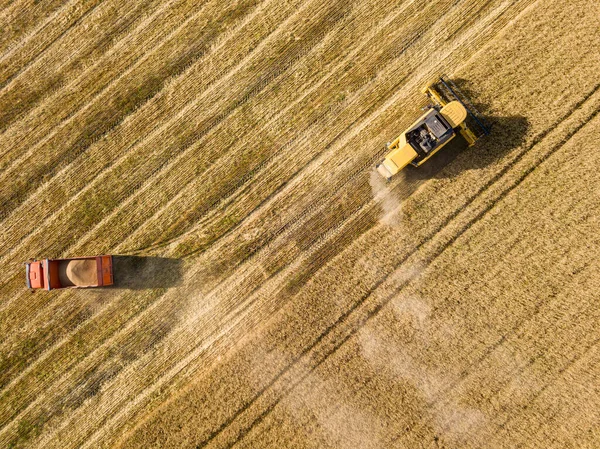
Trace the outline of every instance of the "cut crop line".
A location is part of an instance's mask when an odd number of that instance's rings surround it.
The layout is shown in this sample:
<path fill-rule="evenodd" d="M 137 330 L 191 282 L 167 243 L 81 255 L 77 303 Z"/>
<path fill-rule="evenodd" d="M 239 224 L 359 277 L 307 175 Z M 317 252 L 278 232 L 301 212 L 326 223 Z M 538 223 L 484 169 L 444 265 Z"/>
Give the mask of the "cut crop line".
<path fill-rule="evenodd" d="M 279 112 L 266 123 L 260 127 L 257 133 L 264 129 L 268 129 L 272 125 L 290 110 L 299 104 L 318 89 L 349 61 L 353 59 L 369 42 L 369 41 L 381 31 L 377 30 L 371 32 L 359 47 L 351 52 L 327 72 L 325 76 L 321 78 L 308 89 L 300 96 Z M 230 199 L 246 188 L 262 172 L 288 148 L 301 139 L 296 137 L 292 139 L 285 144 L 276 152 L 262 162 L 250 172 L 243 175 L 239 182 L 231 188 L 221 197 L 213 202 L 208 208 L 220 207 L 234 200 Z M 194 179 L 190 179 L 179 191 L 176 195 L 172 198 L 162 207 L 142 223 L 139 227 L 143 227 L 143 224 L 154 219 L 163 213 L 171 204 L 175 202 L 186 193 L 186 187 L 192 183 Z M 415 0 L 412 0 L 395 13 L 390 14 L 374 28 L 378 29 L 382 27 L 386 27 L 400 15 Z M 184 237 L 195 230 L 197 228 L 192 228 L 184 233 L 158 245 L 151 245 L 152 248 L 163 247 Z M 225 153 L 216 160 L 212 165 L 216 164 L 229 153 Z M 304 135 L 311 133 L 310 127 L 312 124 L 304 130 Z M 203 215 L 209 215 L 208 211 Z M 291 176 L 295 176 L 298 171 Z"/>
<path fill-rule="evenodd" d="M 404 48 L 403 51 L 404 51 L 411 46 L 414 42 L 411 41 L 411 42 L 408 47 Z M 419 35 L 419 38 L 422 34 L 421 32 Z M 291 20 L 291 18 L 287 19 L 290 20 Z"/>
<path fill-rule="evenodd" d="M 54 345 L 42 353 L 39 357 L 14 379 L 1 390 L 0 391 L 0 395 L 11 388 L 26 375 L 34 369 L 53 353 L 65 344 L 78 332 L 79 328 L 77 328 Z M 212 294 L 226 284 L 225 282 L 221 282 L 212 290 L 208 294 Z M 292 229 L 295 229 L 302 224 L 296 221 L 293 225 Z M 150 307 L 140 313 L 150 312 Z M 283 232 L 283 230 L 277 234 L 272 238 L 274 239 Z M 35 323 L 35 317 L 30 322 Z M 160 302 L 160 298 L 157 298 L 156 302 Z M 320 205 L 319 210 L 324 209 Z M 40 310 L 36 316 L 42 313 Z M 314 206 L 311 210 L 316 210 Z M 104 311 L 106 309 L 102 309 L 100 312 Z M 272 245 L 268 245 L 269 249 Z M 118 253 L 118 248 L 116 250 Z"/>
<path fill-rule="evenodd" d="M 126 328 L 121 331 L 118 332 L 118 334 L 124 333 L 137 324 L 142 317 L 140 316 L 136 316 L 136 317 L 132 322 L 128 323 Z M 152 304 L 149 308 L 144 311 L 144 314 L 147 310 L 149 312 L 158 306 L 158 300 L 156 303 Z M 111 341 L 109 341 L 105 343 L 104 342 L 103 346 L 109 345 Z M 118 337 L 120 335 L 116 335 L 112 337 L 111 336 L 111 340 Z M 89 357 L 92 357 L 93 354 L 90 354 Z M 73 370 L 75 369 L 74 367 Z"/>
<path fill-rule="evenodd" d="M 20 77 L 28 68 L 37 62 L 43 53 L 40 53 L 36 58 L 28 63 L 20 72 L 13 76 L 6 82 L 1 85 L 0 94 L 4 94 L 6 90 L 10 89 L 10 84 Z M 74 23 L 61 33 L 59 37 L 60 38 L 64 37 L 67 33 L 75 28 L 86 17 L 100 5 L 105 0 L 99 0 L 98 4 L 88 11 Z M 116 33 L 121 34 L 130 26 L 136 22 L 136 16 L 134 15 L 126 20 L 116 28 Z M 63 58 L 58 65 L 54 68 L 55 72 L 59 72 L 64 67 L 73 59 L 73 54 L 70 54 L 69 57 Z M 101 60 L 107 52 L 124 40 L 131 37 L 128 32 L 116 42 L 112 44 L 110 48 L 105 51 L 100 58 Z M 92 39 L 85 44 L 90 44 L 90 48 L 94 49 L 98 47 L 99 44 Z M 131 8 L 124 10 L 122 17 L 128 17 L 131 13 Z M 77 46 L 76 55 L 80 56 L 80 50 L 82 46 Z M 157 4 L 156 7 L 158 7 L 160 0 L 157 0 Z"/>
<path fill-rule="evenodd" d="M 94 12 L 104 0 L 100 0 L 94 5 L 88 9 L 70 25 L 57 36 L 45 45 L 23 65 L 19 69 L 0 84 L 0 94 L 16 79 L 23 73 L 29 69 L 44 53 L 47 49 L 60 40 L 72 29 L 80 24 L 86 17 Z M 33 34 L 37 34 L 40 30 L 36 30 L 23 41 L 0 58 L 0 64 L 19 48 L 23 47 L 27 41 L 31 38 Z M 55 16 L 60 13 L 62 13 L 62 9 L 71 5 L 66 3 L 60 10 L 56 11 Z M 51 16 L 46 23 L 41 26 L 45 27 L 49 21 L 54 19 L 55 17 Z M 73 3 L 77 3 L 75 0 Z"/>
<path fill-rule="evenodd" d="M 35 193 L 31 195 L 34 195 L 38 193 L 39 192 L 35 191 L 37 192 L 33 192 Z M 41 186 L 40 188 L 42 188 Z M 38 188 L 38 190 L 39 190 L 39 189 Z"/>
<path fill-rule="evenodd" d="M 258 86 L 259 89 L 265 87 L 262 85 L 267 85 L 270 81 L 268 78 L 265 82 Z M 247 101 L 252 95 L 248 95 L 247 97 L 244 97 L 243 101 Z M 289 67 L 288 68 L 287 66 L 283 69 L 288 71 Z M 290 66 L 291 68 L 291 66 L 294 61 L 293 60 L 290 64 Z M 239 104 L 238 104 L 234 107 L 239 107 Z M 164 171 L 165 169 L 163 168 L 162 170 Z M 275 75 L 279 76 L 278 74 Z M 231 111 L 227 112 L 230 113 Z M 189 147 L 188 150 L 186 151 L 189 151 Z"/>
<path fill-rule="evenodd" d="M 193 106 L 196 101 L 210 91 L 219 86 L 234 73 L 238 71 L 242 65 L 253 57 L 254 52 L 258 51 L 260 46 L 254 48 L 250 54 L 235 67 L 224 74 L 224 77 L 214 81 L 208 86 L 207 90 L 202 92 L 192 99 L 185 103 L 184 110 L 180 110 L 172 119 L 160 126 L 157 125 L 149 134 L 145 134 L 144 139 L 135 141 L 130 147 L 134 147 L 149 138 L 157 134 L 179 118 Z M 211 50 L 213 52 L 219 49 L 235 36 L 233 33 L 230 37 Z M 246 19 L 242 25 L 243 26 L 254 18 L 260 11 L 254 11 L 250 17 Z M 63 173 L 72 165 L 70 163 L 55 176 L 57 177 Z M 116 164 L 127 156 L 126 154 L 112 164 Z M 270 34 L 263 39 L 263 41 L 276 31 L 274 29 Z M 41 186 L 32 196 L 38 194 L 36 193 L 45 186 Z M 106 167 L 98 176 L 99 176 L 107 170 Z M 185 76 L 185 72 L 180 75 L 180 77 Z"/>
<path fill-rule="evenodd" d="M 33 366 L 29 365 L 31 366 L 25 371 L 29 372 L 32 368 L 33 370 Z M 37 365 L 37 363 L 34 364 Z M 21 377 L 23 376 L 18 376 Z M 24 372 L 23 374 L 25 374 Z M 11 383 L 12 385 L 12 382 Z"/>
<path fill-rule="evenodd" d="M 159 49 L 175 34 L 204 11 L 206 1 L 198 11 L 170 31 L 154 46 L 146 50 L 136 58 L 116 77 L 111 78 L 105 85 L 84 104 L 80 106 L 56 124 L 51 129 L 32 145 L 29 151 L 13 161 L 4 171 L 8 172 L 16 164 L 33 154 L 38 146 L 43 145 L 61 129 L 72 121 L 75 117 L 88 109 L 106 92 L 119 81 L 127 76 L 136 68 L 148 59 L 155 51 Z M 136 33 L 140 32 L 173 3 L 179 0 L 169 0 L 169 1 L 137 25 L 135 29 L 123 37 L 106 51 L 99 60 L 67 85 L 46 97 L 33 109 L 28 113 L 28 117 L 38 116 L 43 112 L 45 105 L 54 101 L 64 92 L 75 86 L 100 67 L 115 53 L 131 40 L 136 38 Z M 12 123 L 11 128 L 19 128 L 20 121 Z"/>
<path fill-rule="evenodd" d="M 58 16 L 64 12 L 62 11 L 66 9 L 70 6 L 78 2 L 78 0 L 72 0 L 62 6 L 58 9 L 52 14 L 36 28 L 18 42 L 11 47 L 7 49 L 4 53 L 0 58 L 0 62 L 2 62 L 13 53 L 24 46 L 27 41 L 37 34 Z M 99 0 L 100 3 L 105 0 Z"/>
<path fill-rule="evenodd" d="M 3 170 L 5 174 L 15 169 L 34 154 L 38 148 L 46 143 L 84 112 L 93 107 L 100 97 L 128 75 L 136 68 L 150 57 L 154 52 L 162 47 L 170 37 L 197 15 L 202 14 L 203 6 L 193 16 L 188 18 L 184 23 L 177 26 L 167 33 L 165 38 L 161 40 L 155 45 L 133 59 L 124 70 L 119 72 L 117 76 L 112 78 L 85 103 L 75 106 L 70 112 L 42 134 L 32 145 L 28 145 L 29 150 L 24 152 L 14 160 Z M 144 28 L 170 4 L 166 4 L 137 25 L 135 29 L 123 36 L 106 51 L 95 64 L 85 70 L 77 77 L 65 86 L 59 88 L 49 95 L 45 96 L 43 100 L 27 113 L 26 117 L 12 123 L 6 133 L 19 134 L 24 122 L 33 122 L 42 115 L 47 104 L 55 103 L 66 92 L 72 91 L 80 83 L 101 66 L 131 40 L 136 38 L 135 32 L 142 33 Z M 134 109 L 95 140 L 99 140 L 119 125 L 130 115 L 137 111 L 139 107 Z M 153 97 L 143 99 L 141 106 Z M 15 149 L 8 146 L 5 154 Z M 69 166 L 79 158 L 75 157 L 68 165 Z M 40 187 L 29 196 L 36 194 Z M 64 61 L 63 65 L 68 64 Z M 169 0 L 173 2 L 177 0 Z"/>
<path fill-rule="evenodd" d="M 274 72 L 265 78 L 264 82 L 259 85 L 256 93 L 252 92 L 249 96 L 242 98 L 243 102 L 231 109 L 226 110 L 222 117 L 218 116 L 215 125 L 207 129 L 195 142 L 191 144 L 181 153 L 154 172 L 138 189 L 123 202 L 121 207 L 124 207 L 153 186 L 156 181 L 154 177 L 159 177 L 167 173 L 174 167 L 186 156 L 190 153 L 196 150 L 201 140 L 205 138 L 217 129 L 223 122 L 229 116 L 242 105 L 264 89 L 273 81 L 291 69 L 319 46 L 318 44 L 300 55 L 282 68 L 281 72 Z M 85 242 L 86 238 L 92 235 L 96 230 L 121 212 L 121 208 L 114 210 L 104 218 L 92 229 L 87 232 L 80 240 Z M 183 185 L 174 197 L 169 200 L 168 204 L 173 201 L 185 192 L 185 188 L 195 180 L 190 177 Z M 220 160 L 236 150 L 232 149 L 221 155 L 207 167 L 206 171 L 212 167 L 217 166 Z M 320 39 L 325 39 L 329 34 L 335 32 L 332 30 L 323 35 Z M 156 215 L 157 212 L 144 221 L 145 223 Z M 279 111 L 276 116 L 279 117 L 283 112 Z M 236 184 L 230 191 L 238 188 Z M 263 126 L 261 130 L 268 126 Z M 264 165 L 267 161 L 260 164 Z"/>
<path fill-rule="evenodd" d="M 212 83 L 203 91 L 195 97 L 187 102 L 171 119 L 157 126 L 141 138 L 132 143 L 127 149 L 129 150 L 120 157 L 115 160 L 110 166 L 104 168 L 101 172 L 96 175 L 95 181 L 105 174 L 116 165 L 126 159 L 134 148 L 140 146 L 143 142 L 156 136 L 170 125 L 175 123 L 185 115 L 189 110 L 193 108 L 199 99 L 205 97 L 207 93 L 213 91 L 227 81 L 236 73 L 240 71 L 241 67 L 254 58 L 256 52 L 263 49 L 267 45 L 267 41 L 279 28 L 287 23 L 287 19 L 260 42 L 254 49 L 233 68 L 225 73 L 222 77 Z M 94 184 L 90 183 L 85 187 L 73 196 L 59 209 L 52 214 L 46 217 L 39 225 L 45 224 L 62 211 L 67 210 L 69 205 L 85 192 L 91 189 Z M 21 239 L 18 246 L 4 255 L 0 256 L 0 260 L 7 258 L 15 252 L 22 245 L 24 240 L 31 235 L 31 233 Z M 54 176 L 56 178 L 66 172 L 71 163 Z M 252 20 L 259 11 L 254 11 L 252 15 L 248 20 Z M 300 14 L 308 2 L 294 14 Z M 225 44 L 226 40 L 214 49 L 216 50 Z M 179 76 L 185 76 L 184 72 Z"/>

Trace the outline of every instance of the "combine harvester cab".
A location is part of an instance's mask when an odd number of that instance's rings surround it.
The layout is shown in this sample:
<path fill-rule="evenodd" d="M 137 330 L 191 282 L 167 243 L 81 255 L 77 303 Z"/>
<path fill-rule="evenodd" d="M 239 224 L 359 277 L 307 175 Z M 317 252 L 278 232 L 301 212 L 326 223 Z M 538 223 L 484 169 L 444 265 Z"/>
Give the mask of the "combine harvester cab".
<path fill-rule="evenodd" d="M 409 164 L 418 167 L 431 157 L 448 143 L 460 132 L 470 147 L 482 136 L 489 134 L 489 128 L 474 107 L 468 102 L 464 96 L 458 94 L 458 89 L 450 82 L 441 77 L 438 82 L 426 87 L 423 91 L 429 98 L 433 104 L 428 106 L 428 110 L 405 131 L 392 142 L 385 145 L 389 152 L 381 162 L 376 167 L 379 173 L 388 180 Z M 469 126 L 466 121 L 470 118 L 474 125 Z"/>
<path fill-rule="evenodd" d="M 68 258 L 69 259 L 46 259 L 38 261 L 34 259 L 26 263 L 26 279 L 27 287 L 31 289 L 44 289 L 49 291 L 53 289 L 70 288 L 83 288 L 108 286 L 113 284 L 112 255 L 102 255 L 101 256 Z"/>

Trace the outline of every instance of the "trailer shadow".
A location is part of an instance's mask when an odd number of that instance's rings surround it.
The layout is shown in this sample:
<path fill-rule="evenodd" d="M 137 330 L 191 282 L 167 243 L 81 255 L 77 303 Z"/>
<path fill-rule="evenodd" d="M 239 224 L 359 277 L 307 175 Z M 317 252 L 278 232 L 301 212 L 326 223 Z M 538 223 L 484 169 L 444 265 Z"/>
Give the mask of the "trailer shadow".
<path fill-rule="evenodd" d="M 494 163 L 512 150 L 523 144 L 529 127 L 529 120 L 523 116 L 498 116 L 493 114 L 488 105 L 477 101 L 478 95 L 471 87 L 469 81 L 462 79 L 451 80 L 470 101 L 480 113 L 484 120 L 491 127 L 491 133 L 479 139 L 473 147 L 468 147 L 467 143 L 463 137 L 459 135 L 421 166 L 417 168 L 409 166 L 404 170 L 406 179 L 412 181 L 436 178 L 450 178 L 458 176 L 463 171 L 483 168 Z M 464 153 L 466 157 L 458 157 Z"/>
<path fill-rule="evenodd" d="M 181 285 L 183 273 L 182 267 L 183 261 L 182 259 L 151 256 L 139 256 L 115 255 L 113 258 L 113 267 L 114 283 L 113 288 L 120 289 L 130 289 L 135 290 L 159 288 L 167 288 Z"/>

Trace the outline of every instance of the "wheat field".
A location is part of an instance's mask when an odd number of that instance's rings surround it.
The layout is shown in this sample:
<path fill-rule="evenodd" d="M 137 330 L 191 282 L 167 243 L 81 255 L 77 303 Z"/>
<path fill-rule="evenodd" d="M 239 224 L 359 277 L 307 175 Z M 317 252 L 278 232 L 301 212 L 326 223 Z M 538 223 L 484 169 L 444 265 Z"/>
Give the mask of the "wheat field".
<path fill-rule="evenodd" d="M 600 274 L 600 156 L 597 139 L 600 128 L 600 4 L 591 0 L 438 0 L 432 1 L 188 0 L 0 0 L 0 448 L 595 448 L 600 446 Z M 419 89 L 443 75 L 454 81 L 492 124 L 492 133 L 470 148 L 448 146 L 420 168 L 409 167 L 386 184 L 373 168 L 386 152 L 384 146 L 420 115 L 426 99 Z M 23 262 L 30 258 L 63 257 L 114 253 L 115 287 L 30 292 L 25 286 Z"/>

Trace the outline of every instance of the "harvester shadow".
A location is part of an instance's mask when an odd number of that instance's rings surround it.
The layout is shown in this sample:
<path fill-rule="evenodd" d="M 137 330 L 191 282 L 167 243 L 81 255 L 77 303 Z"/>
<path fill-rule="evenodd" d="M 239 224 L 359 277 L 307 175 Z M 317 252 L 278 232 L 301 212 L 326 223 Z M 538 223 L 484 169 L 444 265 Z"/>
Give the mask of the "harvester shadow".
<path fill-rule="evenodd" d="M 409 166 L 404 170 L 406 179 L 410 181 L 414 181 L 435 178 L 454 178 L 464 171 L 483 168 L 494 163 L 512 150 L 518 147 L 523 143 L 529 127 L 529 120 L 523 116 L 497 116 L 493 114 L 488 105 L 477 101 L 480 96 L 470 85 L 469 81 L 462 79 L 452 79 L 453 84 L 466 96 L 491 128 L 491 133 L 478 140 L 473 147 L 468 147 L 467 143 L 463 137 L 459 135 L 421 166 L 417 168 Z M 464 152 L 466 157 L 458 157 Z"/>
<path fill-rule="evenodd" d="M 143 289 L 166 288 L 178 286 L 182 283 L 182 265 L 183 261 L 181 259 L 151 256 L 135 256 L 117 255 L 113 257 L 113 267 L 114 283 L 113 288 L 139 290 Z"/>

